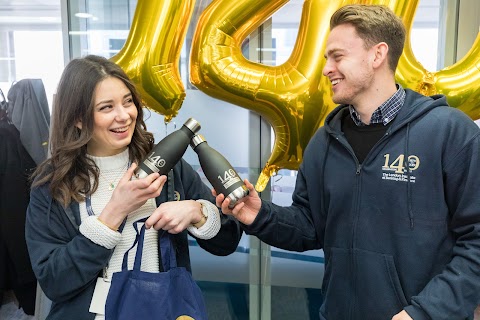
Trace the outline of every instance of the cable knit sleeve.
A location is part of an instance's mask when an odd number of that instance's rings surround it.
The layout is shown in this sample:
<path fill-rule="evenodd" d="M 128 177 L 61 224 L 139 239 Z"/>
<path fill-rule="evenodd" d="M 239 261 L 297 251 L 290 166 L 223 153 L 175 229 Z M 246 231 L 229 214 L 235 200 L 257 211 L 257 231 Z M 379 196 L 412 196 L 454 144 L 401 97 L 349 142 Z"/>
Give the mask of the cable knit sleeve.
<path fill-rule="evenodd" d="M 195 201 L 202 203 L 202 211 L 204 215 L 207 219 L 204 225 L 199 228 L 193 226 L 189 226 L 187 229 L 193 236 L 200 239 L 207 240 L 212 238 L 216 236 L 220 229 L 221 225 L 220 219 L 220 215 L 217 207 L 209 201 L 200 199 Z"/>
<path fill-rule="evenodd" d="M 93 242 L 108 249 L 112 249 L 120 242 L 121 238 L 121 233 L 116 231 L 111 230 L 110 228 L 100 222 L 96 216 L 89 216 L 80 224 L 79 230 L 84 236 Z"/>

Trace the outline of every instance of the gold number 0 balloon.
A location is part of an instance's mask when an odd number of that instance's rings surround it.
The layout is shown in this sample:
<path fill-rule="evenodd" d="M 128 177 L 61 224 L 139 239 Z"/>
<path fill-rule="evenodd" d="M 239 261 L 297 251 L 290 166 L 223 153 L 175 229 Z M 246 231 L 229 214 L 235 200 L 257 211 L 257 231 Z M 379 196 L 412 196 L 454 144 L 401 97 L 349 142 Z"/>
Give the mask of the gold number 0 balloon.
<path fill-rule="evenodd" d="M 461 110 L 474 120 L 480 119 L 480 33 L 477 37 L 472 47 L 466 55 L 459 61 L 453 65 L 436 72 L 431 72 L 427 70 L 415 59 L 410 43 L 410 31 L 407 35 L 405 48 L 397 69 L 396 77 L 398 82 L 403 86 L 411 89 L 426 95 L 441 94 L 446 95 L 448 103 L 452 106 Z M 414 1 L 397 1 L 402 4 L 397 5 L 396 14 L 402 17 L 407 30 L 411 30 L 413 23 L 413 19 L 418 0 Z"/>
<path fill-rule="evenodd" d="M 323 122 L 326 115 L 334 106 L 329 81 L 320 74 L 325 62 L 323 57 L 329 26 L 330 17 L 336 9 L 347 4 L 379 4 L 388 6 L 403 19 L 408 32 L 406 48 L 398 66 L 397 79 L 403 86 L 426 94 L 441 93 L 449 96 L 449 103 L 454 107 L 460 108 L 474 119 L 480 118 L 479 96 L 480 92 L 479 85 L 480 39 L 478 38 L 467 56 L 452 67 L 433 73 L 426 71 L 414 57 L 410 45 L 410 32 L 418 0 L 362 0 L 355 1 L 305 0 L 297 40 L 290 58 L 282 65 L 273 67 L 251 62 L 243 57 L 240 48 L 244 39 L 288 0 L 260 0 L 226 1 L 218 0 L 211 3 L 201 16 L 192 44 L 190 80 L 201 90 L 212 96 L 257 112 L 271 124 L 275 133 L 275 140 L 272 154 L 262 171 L 256 185 L 258 191 L 264 190 L 270 177 L 282 168 L 291 169 L 298 169 L 304 149 L 314 132 Z"/>
<path fill-rule="evenodd" d="M 168 122 L 177 115 L 185 97 L 185 90 L 179 74 L 178 63 L 180 54 L 194 6 L 196 0 L 139 0 L 137 5 L 129 34 L 124 46 L 118 54 L 110 59 L 121 66 L 137 86 L 147 107 L 165 116 L 165 122 Z"/>

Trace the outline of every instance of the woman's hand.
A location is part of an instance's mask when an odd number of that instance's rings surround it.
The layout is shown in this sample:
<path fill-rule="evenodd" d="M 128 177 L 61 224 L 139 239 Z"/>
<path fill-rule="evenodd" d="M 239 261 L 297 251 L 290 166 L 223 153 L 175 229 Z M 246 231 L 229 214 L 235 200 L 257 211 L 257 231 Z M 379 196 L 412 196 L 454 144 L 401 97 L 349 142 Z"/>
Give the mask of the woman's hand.
<path fill-rule="evenodd" d="M 212 188 L 212 193 L 216 198 L 216 205 L 221 208 L 222 212 L 225 214 L 233 215 L 236 219 L 244 224 L 248 225 L 252 223 L 255 219 L 259 212 L 261 207 L 261 200 L 253 185 L 245 178 L 244 182 L 249 191 L 249 195 L 239 200 L 233 208 L 231 209 L 228 207 L 230 203 L 230 199 L 225 199 L 225 197 L 222 193 L 217 195 L 216 191 Z"/>
<path fill-rule="evenodd" d="M 142 206 L 148 199 L 157 197 L 159 196 L 166 181 L 166 175 L 161 176 L 157 173 L 153 173 L 142 179 L 131 179 L 134 175 L 134 171 L 137 166 L 134 162 L 120 180 L 114 191 L 111 198 L 100 215 L 99 214 L 99 219 L 106 224 L 113 227 L 119 227 L 122 222 L 125 218 L 129 214 Z"/>
<path fill-rule="evenodd" d="M 146 228 L 148 229 L 152 227 L 156 230 L 162 229 L 167 231 L 172 234 L 177 234 L 181 232 L 191 225 L 198 222 L 202 219 L 201 206 L 199 202 L 192 200 L 184 200 L 182 201 L 171 201 L 162 203 L 145 222 Z"/>

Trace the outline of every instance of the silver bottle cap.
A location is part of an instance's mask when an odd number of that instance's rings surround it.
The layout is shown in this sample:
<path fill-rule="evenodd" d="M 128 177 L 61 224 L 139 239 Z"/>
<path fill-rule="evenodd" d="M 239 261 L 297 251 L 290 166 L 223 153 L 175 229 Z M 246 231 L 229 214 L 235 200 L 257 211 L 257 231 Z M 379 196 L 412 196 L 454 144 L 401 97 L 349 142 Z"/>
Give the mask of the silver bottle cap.
<path fill-rule="evenodd" d="M 229 209 L 230 208 L 231 209 L 236 205 L 237 201 L 244 197 L 246 197 L 249 193 L 249 192 L 248 188 L 244 185 L 242 185 L 234 190 L 226 197 L 230 199 Z"/>
<path fill-rule="evenodd" d="M 200 134 L 195 134 L 197 135 L 193 136 L 190 142 L 190 144 L 193 149 L 201 143 L 204 142 L 206 142 L 206 140 L 204 136 Z"/>
<path fill-rule="evenodd" d="M 201 128 L 201 127 L 200 123 L 193 118 L 190 118 L 184 123 L 184 127 L 185 126 L 193 132 L 194 134 L 198 132 Z"/>

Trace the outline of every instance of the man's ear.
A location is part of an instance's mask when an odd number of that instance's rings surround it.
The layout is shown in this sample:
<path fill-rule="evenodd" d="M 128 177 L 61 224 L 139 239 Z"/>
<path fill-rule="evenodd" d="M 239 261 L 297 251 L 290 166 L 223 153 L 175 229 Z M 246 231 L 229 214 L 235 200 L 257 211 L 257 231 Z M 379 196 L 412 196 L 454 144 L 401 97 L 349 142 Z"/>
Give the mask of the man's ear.
<path fill-rule="evenodd" d="M 387 63 L 388 57 L 388 53 L 389 49 L 388 45 L 384 42 L 381 42 L 372 47 L 374 55 L 373 64 L 373 68 L 377 68 L 383 64 L 383 63 Z"/>
<path fill-rule="evenodd" d="M 75 125 L 77 128 L 81 130 L 82 128 L 82 122 L 80 121 L 78 121 Z"/>

